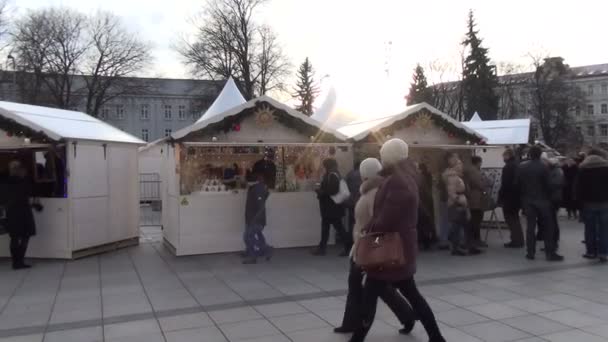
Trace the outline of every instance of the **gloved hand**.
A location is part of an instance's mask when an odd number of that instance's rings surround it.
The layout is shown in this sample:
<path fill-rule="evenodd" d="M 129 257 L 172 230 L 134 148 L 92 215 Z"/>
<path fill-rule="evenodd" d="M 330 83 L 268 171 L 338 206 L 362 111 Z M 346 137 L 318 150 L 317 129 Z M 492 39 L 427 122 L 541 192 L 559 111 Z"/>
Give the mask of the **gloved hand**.
<path fill-rule="evenodd" d="M 38 212 L 41 212 L 44 208 L 41 204 L 37 203 L 33 203 L 35 204 L 32 204 L 32 208 Z"/>

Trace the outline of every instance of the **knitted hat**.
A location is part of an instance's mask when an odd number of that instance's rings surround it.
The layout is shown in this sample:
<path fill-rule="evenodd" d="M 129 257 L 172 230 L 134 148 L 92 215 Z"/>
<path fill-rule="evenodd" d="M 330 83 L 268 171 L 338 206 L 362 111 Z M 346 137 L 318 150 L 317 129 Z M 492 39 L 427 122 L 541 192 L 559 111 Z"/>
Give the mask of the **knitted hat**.
<path fill-rule="evenodd" d="M 409 154 L 409 148 L 407 144 L 402 139 L 394 138 L 384 143 L 380 150 L 380 154 L 383 166 L 391 166 L 395 165 L 399 162 L 408 158 Z"/>
<path fill-rule="evenodd" d="M 379 160 L 375 158 L 366 158 L 360 165 L 360 173 L 361 177 L 363 180 L 371 178 L 377 176 L 380 171 L 382 170 L 382 166 Z"/>

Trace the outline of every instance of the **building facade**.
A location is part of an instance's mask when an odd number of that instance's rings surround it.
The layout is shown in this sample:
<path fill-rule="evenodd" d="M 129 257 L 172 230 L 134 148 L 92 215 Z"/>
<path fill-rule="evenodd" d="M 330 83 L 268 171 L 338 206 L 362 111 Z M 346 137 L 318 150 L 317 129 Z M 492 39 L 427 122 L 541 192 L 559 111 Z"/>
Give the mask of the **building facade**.
<path fill-rule="evenodd" d="M 128 92 L 115 96 L 102 106 L 98 113 L 98 118 L 120 129 L 146 141 L 153 141 L 167 136 L 174 132 L 191 124 L 197 120 L 213 102 L 223 87 L 224 81 L 218 81 L 183 79 L 137 78 L 130 78 L 129 81 L 138 85 L 132 93 Z M 25 102 L 20 94 L 18 83 L 13 73 L 5 73 L 0 82 L 0 99 L 8 101 Z M 82 91 L 85 87 L 84 80 L 79 76 L 74 79 L 74 96 L 69 109 L 84 112 L 86 111 L 86 98 Z M 51 102 L 45 105 L 53 106 Z"/>
<path fill-rule="evenodd" d="M 571 67 L 572 77 L 567 81 L 574 83 L 585 94 L 585 104 L 572 109 L 571 113 L 575 127 L 583 138 L 585 144 L 600 145 L 608 146 L 608 64 L 598 64 L 585 66 Z M 511 119 L 528 117 L 535 118 L 534 109 L 529 81 L 533 78 L 533 73 L 522 73 L 502 76 L 499 77 L 499 85 L 496 90 L 499 100 L 499 106 L 498 119 Z M 463 111 L 463 104 L 462 97 L 458 95 L 461 90 L 459 82 L 449 82 L 434 86 L 435 96 L 435 106 L 461 120 Z M 540 137 L 540 133 L 533 122 L 531 135 L 532 139 Z"/>

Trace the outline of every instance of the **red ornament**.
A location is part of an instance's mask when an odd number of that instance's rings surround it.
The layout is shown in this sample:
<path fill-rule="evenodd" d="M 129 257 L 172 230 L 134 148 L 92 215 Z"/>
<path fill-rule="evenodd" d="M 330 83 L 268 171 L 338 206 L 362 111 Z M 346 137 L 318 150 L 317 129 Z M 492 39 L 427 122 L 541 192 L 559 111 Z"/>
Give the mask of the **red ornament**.
<path fill-rule="evenodd" d="M 239 132 L 241 128 L 240 125 L 241 124 L 234 124 L 233 127 L 233 131 L 238 132 Z"/>
<path fill-rule="evenodd" d="M 455 134 L 450 132 L 449 134 L 448 132 L 448 137 L 450 138 L 454 138 L 455 136 Z"/>
<path fill-rule="evenodd" d="M 6 134 L 8 137 L 12 137 L 13 136 L 12 132 L 7 132 Z"/>

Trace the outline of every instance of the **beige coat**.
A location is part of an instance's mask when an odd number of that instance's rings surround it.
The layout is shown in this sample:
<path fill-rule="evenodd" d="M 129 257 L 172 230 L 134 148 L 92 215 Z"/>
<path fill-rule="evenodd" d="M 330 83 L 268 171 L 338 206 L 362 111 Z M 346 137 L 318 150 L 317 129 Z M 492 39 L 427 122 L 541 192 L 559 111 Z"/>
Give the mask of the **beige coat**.
<path fill-rule="evenodd" d="M 483 194 L 486 190 L 486 187 L 481 170 L 474 166 L 469 166 L 466 170 L 465 174 L 466 186 L 466 193 L 468 204 L 470 209 L 483 209 Z"/>
<path fill-rule="evenodd" d="M 353 238 L 354 244 L 350 256 L 354 259 L 354 250 L 356 247 L 357 242 L 362 235 L 362 231 L 372 219 L 375 198 L 379 187 L 382 183 L 383 179 L 380 177 L 376 177 L 364 181 L 361 186 L 360 189 L 361 196 L 356 204 L 354 212 L 355 216 L 355 224 L 353 230 Z"/>
<path fill-rule="evenodd" d="M 442 175 L 443 181 L 446 186 L 446 190 L 448 198 L 448 206 L 456 204 L 463 206 L 468 208 L 468 204 L 465 193 L 466 189 L 465 184 L 460 174 L 456 169 L 452 168 L 447 168 Z"/>

